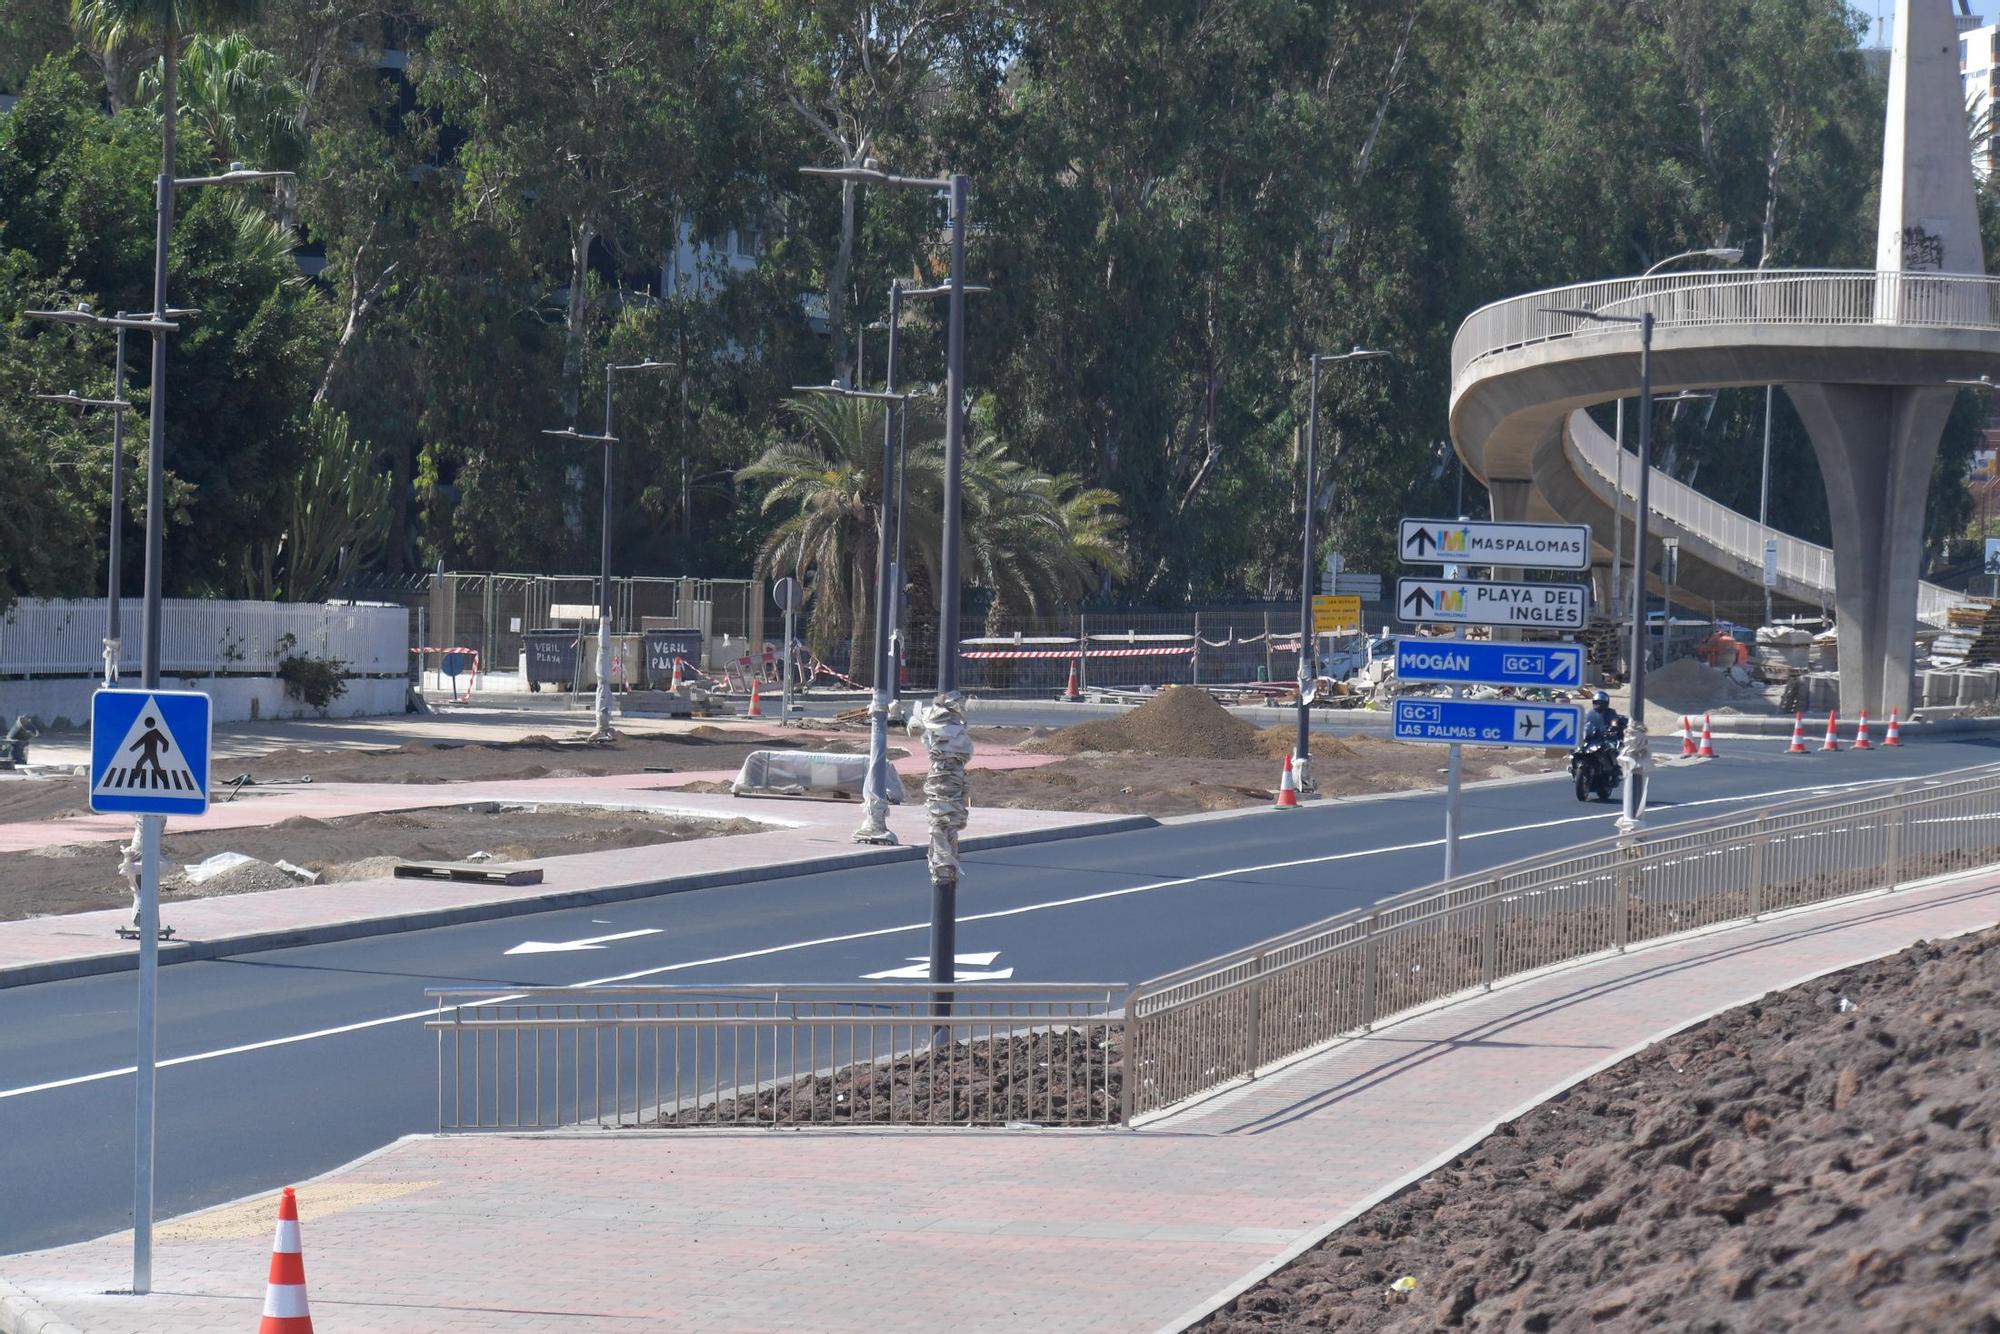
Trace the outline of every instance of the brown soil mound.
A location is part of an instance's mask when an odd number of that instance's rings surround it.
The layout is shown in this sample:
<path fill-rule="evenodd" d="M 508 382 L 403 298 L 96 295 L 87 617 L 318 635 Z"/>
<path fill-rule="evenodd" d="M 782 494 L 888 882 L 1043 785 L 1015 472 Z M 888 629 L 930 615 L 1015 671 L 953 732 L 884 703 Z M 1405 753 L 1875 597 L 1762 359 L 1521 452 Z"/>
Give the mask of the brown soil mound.
<path fill-rule="evenodd" d="M 1087 752 L 1125 753 L 1212 759 L 1252 759 L 1264 755 L 1257 727 L 1230 714 L 1204 690 L 1182 686 L 1167 686 L 1149 701 L 1116 718 L 1100 719 L 1065 728 L 1043 739 L 1023 745 L 1023 749 L 1065 755 Z"/>
<path fill-rule="evenodd" d="M 1591 1079 L 1499 1131 L 1450 1165 L 1369 1212 L 1233 1303 L 1204 1329 L 1220 1331 L 1663 1328 L 1717 1330 L 1991 1330 L 2000 1327 L 2000 1165 L 1994 1151 L 2000 1037 L 2000 931 L 1929 944 L 1774 995 L 1695 1027 Z M 1404 1302 L 1386 1292 L 1404 1274 L 1419 1285 Z"/>

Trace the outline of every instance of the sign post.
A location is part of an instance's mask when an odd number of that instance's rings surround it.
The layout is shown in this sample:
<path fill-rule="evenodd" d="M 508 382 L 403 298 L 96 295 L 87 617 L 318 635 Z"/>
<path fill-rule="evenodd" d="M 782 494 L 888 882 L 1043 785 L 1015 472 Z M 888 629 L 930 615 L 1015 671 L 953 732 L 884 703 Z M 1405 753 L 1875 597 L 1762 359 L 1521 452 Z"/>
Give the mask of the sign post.
<path fill-rule="evenodd" d="M 134 1079 L 134 1190 L 133 1291 L 140 1294 L 150 1291 L 154 1177 L 160 838 L 166 815 L 201 815 L 208 806 L 212 717 L 209 696 L 197 692 L 103 689 L 93 695 L 88 803 L 95 813 L 132 813 L 139 817 L 140 867 L 135 889 L 135 923 L 139 958 Z"/>
<path fill-rule="evenodd" d="M 1397 700 L 1393 734 L 1397 739 L 1449 745 L 1445 821 L 1445 878 L 1460 875 L 1459 841 L 1462 825 L 1462 744 L 1467 743 L 1522 746 L 1574 745 L 1581 732 L 1581 712 L 1570 705 L 1553 708 L 1463 700 L 1463 686 L 1473 684 L 1543 688 L 1579 686 L 1582 679 L 1582 649 L 1577 646 L 1466 642 L 1465 625 L 1581 630 L 1588 622 L 1588 592 L 1583 585 L 1468 580 L 1462 577 L 1465 564 L 1523 569 L 1588 570 L 1592 539 L 1587 526 L 1404 518 L 1399 529 L 1399 553 L 1404 564 L 1443 564 L 1442 578 L 1403 578 L 1397 582 L 1396 611 L 1400 620 L 1453 626 L 1452 640 L 1398 640 L 1397 679 L 1451 684 L 1451 700 Z"/>
<path fill-rule="evenodd" d="M 782 672 L 781 721 L 789 722 L 793 707 L 793 684 L 794 674 L 793 645 L 795 641 L 795 615 L 802 602 L 802 587 L 797 579 L 788 576 L 777 581 L 773 587 L 774 600 L 784 613 L 784 642 L 780 658 Z"/>

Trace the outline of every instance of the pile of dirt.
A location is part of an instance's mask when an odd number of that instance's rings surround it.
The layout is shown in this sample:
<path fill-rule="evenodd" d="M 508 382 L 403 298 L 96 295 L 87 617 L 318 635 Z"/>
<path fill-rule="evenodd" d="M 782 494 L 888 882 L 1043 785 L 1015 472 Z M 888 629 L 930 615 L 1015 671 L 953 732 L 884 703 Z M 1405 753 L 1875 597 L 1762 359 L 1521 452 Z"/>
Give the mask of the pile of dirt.
<path fill-rule="evenodd" d="M 1233 1303 L 1204 1328 L 1225 1331 L 1638 1328 L 1984 1330 L 2000 1327 L 2000 1163 L 1996 1154 L 1996 1048 L 2000 1048 L 2000 931 L 1922 945 L 1723 1014 L 1598 1075 L 1498 1131 L 1467 1154 L 1363 1216 Z M 1388 1291 L 1405 1274 L 1418 1284 L 1404 1300 Z"/>
<path fill-rule="evenodd" d="M 1023 746 L 1027 750 L 1066 755 L 1087 753 L 1137 754 L 1223 760 L 1255 758 L 1264 754 L 1257 727 L 1227 712 L 1207 691 L 1185 686 L 1166 686 L 1153 698 L 1117 718 L 1099 719 L 1075 725 Z"/>
<path fill-rule="evenodd" d="M 1711 668 L 1692 657 L 1675 661 L 1646 675 L 1645 688 L 1648 705 L 1674 714 L 1696 716 L 1705 713 L 1772 713 L 1776 710 L 1762 687 L 1738 683 L 1728 672 Z"/>

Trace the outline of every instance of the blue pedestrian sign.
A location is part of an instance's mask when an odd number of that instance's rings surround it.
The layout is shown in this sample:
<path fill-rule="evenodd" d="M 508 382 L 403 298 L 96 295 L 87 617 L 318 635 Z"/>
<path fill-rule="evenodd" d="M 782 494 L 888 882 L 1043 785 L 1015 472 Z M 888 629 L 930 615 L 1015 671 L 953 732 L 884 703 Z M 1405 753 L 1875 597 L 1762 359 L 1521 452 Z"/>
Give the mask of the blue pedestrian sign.
<path fill-rule="evenodd" d="M 89 807 L 95 812 L 170 815 L 200 815 L 208 809 L 212 714 L 210 697 L 200 692 L 105 689 L 93 694 Z"/>
<path fill-rule="evenodd" d="M 1393 734 L 1398 741 L 1534 747 L 1574 747 L 1581 736 L 1581 710 L 1576 707 L 1492 701 L 1405 698 L 1394 701 Z"/>
<path fill-rule="evenodd" d="M 1533 688 L 1574 688 L 1582 684 L 1583 650 L 1579 645 L 1498 643 L 1440 639 L 1410 638 L 1398 639 L 1395 669 L 1399 681 L 1452 684 L 1479 684 Z"/>

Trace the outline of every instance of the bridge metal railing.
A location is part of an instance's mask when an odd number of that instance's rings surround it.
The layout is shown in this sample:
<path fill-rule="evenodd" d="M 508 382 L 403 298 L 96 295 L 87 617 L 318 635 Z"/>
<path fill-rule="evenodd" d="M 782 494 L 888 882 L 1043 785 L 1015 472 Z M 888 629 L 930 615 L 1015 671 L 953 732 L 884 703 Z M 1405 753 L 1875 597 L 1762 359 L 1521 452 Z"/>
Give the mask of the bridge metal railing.
<path fill-rule="evenodd" d="M 440 1132 L 568 1127 L 669 1128 L 703 1125 L 1097 1125 L 1121 1121 L 1126 984 L 962 981 L 941 1004 L 928 981 L 833 985 L 643 986 L 427 991 L 437 1010 L 427 1024 L 437 1038 L 437 1128 Z"/>
<path fill-rule="evenodd" d="M 1694 929 L 1893 886 L 1910 880 L 2000 861 L 2000 764 L 1735 816 L 1667 826 L 1517 862 L 1395 896 L 1140 984 L 1127 1003 L 1124 1099 L 1131 1117 L 1141 1117 L 1256 1076 L 1259 1070 L 1369 1029 L 1390 1016 L 1494 985 L 1502 979 Z"/>
<path fill-rule="evenodd" d="M 1758 524 L 1756 520 L 1709 498 L 1656 468 L 1651 479 L 1648 502 L 1655 521 L 1700 538 L 1734 561 L 1734 573 L 1753 585 L 1762 579 L 1764 537 L 1776 538 L 1780 592 L 1806 600 L 1831 600 L 1835 585 L 1833 549 Z M 1620 479 L 1617 442 L 1580 410 L 1571 414 L 1563 439 L 1574 463 L 1581 464 L 1608 495 L 1622 491 L 1628 503 L 1636 505 L 1637 457 L 1628 458 Z M 1920 580 L 1917 591 L 1917 618 L 1920 623 L 1942 627 L 1948 623 L 1947 610 L 1965 600 L 1961 592 Z"/>
<path fill-rule="evenodd" d="M 1453 393 L 1461 390 L 1470 367 L 1484 357 L 1523 346 L 1562 339 L 1635 338 L 1630 326 L 1548 314 L 1548 308 L 1586 308 L 1606 314 L 1636 314 L 1651 308 L 1658 328 L 1707 325 L 1896 325 L 1987 330 L 2000 329 L 2000 277 L 1923 272 L 1767 269 L 1735 271 L 1693 271 L 1575 284 L 1509 298 L 1478 309 L 1465 319 L 1454 339 L 1452 354 Z"/>

